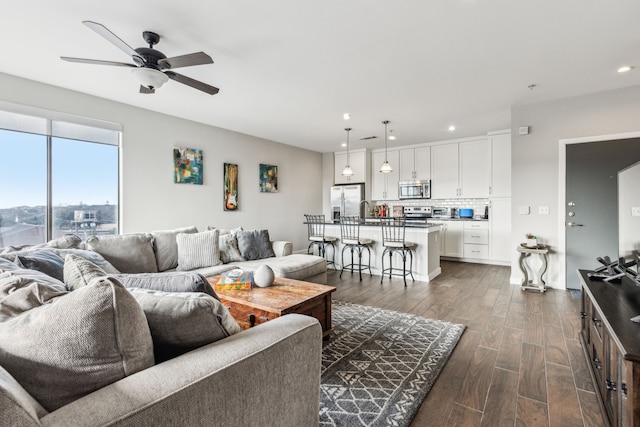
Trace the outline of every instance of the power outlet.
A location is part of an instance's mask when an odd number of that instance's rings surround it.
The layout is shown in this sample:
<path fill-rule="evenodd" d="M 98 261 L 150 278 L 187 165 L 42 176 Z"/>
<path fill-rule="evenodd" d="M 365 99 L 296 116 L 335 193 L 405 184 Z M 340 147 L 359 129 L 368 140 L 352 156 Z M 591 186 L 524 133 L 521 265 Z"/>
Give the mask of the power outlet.
<path fill-rule="evenodd" d="M 631 215 L 635 217 L 639 217 L 640 215 L 640 207 L 631 207 Z"/>

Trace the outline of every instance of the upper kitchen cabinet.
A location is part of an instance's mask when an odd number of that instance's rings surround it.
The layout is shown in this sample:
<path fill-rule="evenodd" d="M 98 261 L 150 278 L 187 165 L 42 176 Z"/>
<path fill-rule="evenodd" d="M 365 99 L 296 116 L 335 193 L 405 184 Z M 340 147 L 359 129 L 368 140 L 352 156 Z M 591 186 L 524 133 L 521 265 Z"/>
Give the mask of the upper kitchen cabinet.
<path fill-rule="evenodd" d="M 431 195 L 432 199 L 453 198 L 485 198 L 489 196 L 491 169 L 491 153 L 489 140 L 485 138 L 478 140 L 431 146 L 431 179 L 432 183 Z"/>
<path fill-rule="evenodd" d="M 459 143 L 459 157 L 460 182 L 459 197 L 464 198 L 487 198 L 489 195 L 489 191 L 491 179 L 491 154 L 490 143 L 488 139 Z"/>
<path fill-rule="evenodd" d="M 458 181 L 459 173 L 458 156 L 458 144 L 431 145 L 431 199 L 455 198 L 458 197 L 458 192 L 459 188 Z"/>
<path fill-rule="evenodd" d="M 427 180 L 431 179 L 431 147 L 420 147 L 418 148 L 411 148 L 399 150 L 399 181 L 420 180 Z"/>
<path fill-rule="evenodd" d="M 490 197 L 511 197 L 511 135 L 509 130 L 489 134 L 489 138 L 491 145 L 491 176 Z"/>
<path fill-rule="evenodd" d="M 385 152 L 381 151 L 373 152 L 371 156 L 372 161 L 371 172 L 372 177 L 371 181 L 372 185 L 371 196 L 372 200 L 376 201 L 389 200 L 398 200 L 399 155 L 398 150 L 388 150 L 387 159 L 394 170 L 389 173 L 382 173 L 378 170 L 385 160 Z"/>
<path fill-rule="evenodd" d="M 334 153 L 334 184 L 366 183 L 370 170 L 369 156 L 366 149 L 361 149 L 359 150 L 350 150 L 349 154 L 350 166 L 354 173 L 353 175 L 348 177 L 342 175 L 342 171 L 347 163 L 347 152 L 338 152 Z"/>

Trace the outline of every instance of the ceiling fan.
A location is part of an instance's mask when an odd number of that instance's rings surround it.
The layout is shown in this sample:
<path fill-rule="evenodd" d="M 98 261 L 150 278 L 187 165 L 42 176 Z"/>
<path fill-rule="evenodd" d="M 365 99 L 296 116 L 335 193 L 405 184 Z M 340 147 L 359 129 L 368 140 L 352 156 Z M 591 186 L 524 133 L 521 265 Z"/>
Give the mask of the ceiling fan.
<path fill-rule="evenodd" d="M 131 57 L 135 64 L 119 62 L 69 57 L 61 57 L 64 61 L 91 64 L 127 67 L 131 67 L 133 72 L 141 83 L 140 93 L 151 94 L 170 79 L 212 95 L 219 93 L 219 89 L 202 82 L 177 73 L 171 70 L 177 68 L 213 63 L 212 57 L 203 52 L 199 52 L 167 58 L 163 53 L 152 47 L 160 41 L 160 36 L 154 32 L 148 31 L 143 31 L 143 38 L 150 46 L 133 49 L 103 25 L 92 21 L 82 21 L 85 25 L 103 37 Z"/>

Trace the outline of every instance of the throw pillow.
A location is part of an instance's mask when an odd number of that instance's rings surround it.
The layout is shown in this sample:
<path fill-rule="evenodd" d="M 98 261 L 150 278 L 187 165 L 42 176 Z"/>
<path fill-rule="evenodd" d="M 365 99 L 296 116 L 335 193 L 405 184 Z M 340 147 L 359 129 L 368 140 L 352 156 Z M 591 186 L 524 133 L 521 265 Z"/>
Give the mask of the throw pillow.
<path fill-rule="evenodd" d="M 110 236 L 92 236 L 86 240 L 87 249 L 93 250 L 99 253 L 122 273 L 153 273 L 158 271 L 152 244 L 152 235 L 147 233 L 130 234 Z"/>
<path fill-rule="evenodd" d="M 33 270 L 23 269 L 5 259 L 0 259 L 0 322 L 36 307 L 43 305 L 55 298 L 67 293 L 66 289 L 63 283 L 43 273 Z"/>
<path fill-rule="evenodd" d="M 238 231 L 236 234 L 239 249 L 242 256 L 245 260 L 256 260 L 271 257 L 275 257 L 270 240 L 268 230 L 247 230 L 245 231 Z"/>
<path fill-rule="evenodd" d="M 245 261 L 240 252 L 238 245 L 237 239 L 234 233 L 227 233 L 229 234 L 219 235 L 219 245 L 220 257 L 221 261 L 225 264 L 230 262 Z"/>
<path fill-rule="evenodd" d="M 38 250 L 22 253 L 18 253 L 14 262 L 19 266 L 25 268 L 39 271 L 63 282 L 64 261 L 58 254 L 50 250 Z"/>
<path fill-rule="evenodd" d="M 181 233 L 177 235 L 176 239 L 178 248 L 178 262 L 177 271 L 183 271 L 193 270 L 197 268 L 213 266 L 221 264 L 218 243 L 219 230 L 211 230 L 194 234 Z"/>
<path fill-rule="evenodd" d="M 104 270 L 95 264 L 75 254 L 70 254 L 65 257 L 64 264 L 64 271 L 65 283 L 70 291 L 74 291 L 89 284 L 94 278 L 106 276 L 107 274 Z"/>
<path fill-rule="evenodd" d="M 98 278 L 89 285 L 56 298 L 43 306 L 32 309 L 0 323 L 0 364 L 48 411 L 53 411 L 94 391 L 153 365 L 153 346 L 150 331 L 143 311 L 130 292 L 114 279 Z"/>
<path fill-rule="evenodd" d="M 219 340 L 241 331 L 240 327 L 222 303 L 209 295 L 202 293 L 172 292 L 165 292 L 146 289 L 131 288 L 130 291 L 142 308 L 146 316 L 153 340 L 157 363 L 199 347 Z"/>
<path fill-rule="evenodd" d="M 128 288 L 138 288 L 169 292 L 197 292 L 206 293 L 218 299 L 216 293 L 203 275 L 193 272 L 163 272 L 161 273 L 118 274 L 109 276 L 115 278 Z"/>
<path fill-rule="evenodd" d="M 54 248 L 63 249 L 69 249 L 73 248 L 76 249 L 80 248 L 81 242 L 82 244 L 82 239 L 78 236 L 74 234 L 65 234 L 65 235 L 47 242 L 46 246 Z"/>
<path fill-rule="evenodd" d="M 63 259 L 65 259 L 67 255 L 71 254 L 79 256 L 89 261 L 103 269 L 106 273 L 111 274 L 116 274 L 121 272 L 117 269 L 101 255 L 97 252 L 91 250 L 79 249 L 52 249 Z"/>
<path fill-rule="evenodd" d="M 158 271 L 164 271 L 176 268 L 178 263 L 178 252 L 176 238 L 177 234 L 182 233 L 198 233 L 198 229 L 194 226 L 170 230 L 165 230 L 155 231 L 150 234 L 153 236 L 153 246 L 157 263 Z"/>

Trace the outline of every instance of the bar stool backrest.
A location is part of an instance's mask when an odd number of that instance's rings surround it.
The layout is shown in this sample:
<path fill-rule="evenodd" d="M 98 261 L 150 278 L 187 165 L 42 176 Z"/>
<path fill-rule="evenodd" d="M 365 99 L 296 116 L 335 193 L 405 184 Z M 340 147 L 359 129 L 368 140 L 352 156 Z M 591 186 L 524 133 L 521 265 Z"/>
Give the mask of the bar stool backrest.
<path fill-rule="evenodd" d="M 382 228 L 382 243 L 384 247 L 388 243 L 400 243 L 403 247 L 405 243 L 405 222 L 403 218 L 381 218 L 380 220 Z"/>
<path fill-rule="evenodd" d="M 344 241 L 347 240 L 352 240 L 358 242 L 360 241 L 359 236 L 360 220 L 360 216 L 341 216 L 340 219 L 341 239 Z"/>
<path fill-rule="evenodd" d="M 308 236 L 310 240 L 313 237 L 317 239 L 318 238 L 324 239 L 325 233 L 325 215 L 315 215 L 305 214 L 306 221 L 308 226 Z"/>

